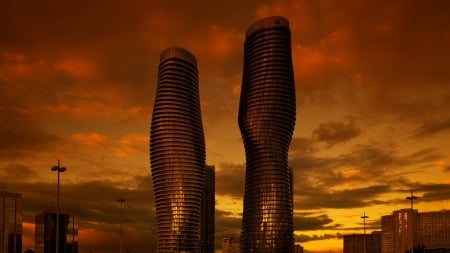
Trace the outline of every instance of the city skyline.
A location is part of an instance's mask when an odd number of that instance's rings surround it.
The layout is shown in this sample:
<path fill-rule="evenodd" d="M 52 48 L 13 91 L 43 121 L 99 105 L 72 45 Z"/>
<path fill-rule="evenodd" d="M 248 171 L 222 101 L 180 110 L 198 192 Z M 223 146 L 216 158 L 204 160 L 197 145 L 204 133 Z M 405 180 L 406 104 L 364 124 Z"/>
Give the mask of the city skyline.
<path fill-rule="evenodd" d="M 221 238 L 238 236 L 240 232 L 244 186 L 245 157 L 237 119 L 243 64 L 243 44 L 247 27 L 258 19 L 274 15 L 285 16 L 291 23 L 293 63 L 296 83 L 297 121 L 289 154 L 289 163 L 294 175 L 294 218 L 295 240 L 309 251 L 339 252 L 342 247 L 342 234 L 362 231 L 364 211 L 369 217 L 366 221 L 367 234 L 381 225 L 378 217 L 411 205 L 405 198 L 413 191 L 418 198 L 413 206 L 421 212 L 448 208 L 450 192 L 450 157 L 448 146 L 450 119 L 446 108 L 450 106 L 450 77 L 448 73 L 450 45 L 448 2 L 430 4 L 416 0 L 400 2 L 384 1 L 272 1 L 180 2 L 176 4 L 136 1 L 131 3 L 98 1 L 94 3 L 79 1 L 60 3 L 45 1 L 24 3 L 6 0 L 0 10 L 0 190 L 21 193 L 23 200 L 23 250 L 34 247 L 34 215 L 43 208 L 56 205 L 56 175 L 50 169 L 60 159 L 67 172 L 61 174 L 61 206 L 79 215 L 79 252 L 119 252 L 119 204 L 116 200 L 122 195 L 128 200 L 124 204 L 124 251 L 143 252 L 155 245 L 156 228 L 148 153 L 149 124 L 156 87 L 160 51 L 171 46 L 187 47 L 197 58 L 200 77 L 200 95 L 206 145 L 206 163 L 216 166 L 216 248 L 220 248 Z"/>

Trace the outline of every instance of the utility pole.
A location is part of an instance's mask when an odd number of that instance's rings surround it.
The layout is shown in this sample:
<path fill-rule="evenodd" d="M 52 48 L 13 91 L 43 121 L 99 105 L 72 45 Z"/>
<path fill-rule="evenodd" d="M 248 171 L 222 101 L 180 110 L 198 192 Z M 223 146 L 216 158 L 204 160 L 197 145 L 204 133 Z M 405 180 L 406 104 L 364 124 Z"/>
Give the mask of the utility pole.
<path fill-rule="evenodd" d="M 51 168 L 51 171 L 56 171 L 57 173 L 57 204 L 56 223 L 56 248 L 55 253 L 60 253 L 59 248 L 59 232 L 60 234 L 59 227 L 59 211 L 60 193 L 60 173 L 66 171 L 66 168 L 64 167 L 60 167 L 60 161 L 58 158 L 58 165 Z"/>
<path fill-rule="evenodd" d="M 366 236 L 365 223 L 367 217 L 368 219 L 368 217 L 365 213 L 365 211 L 362 217 L 361 215 L 361 217 L 363 220 L 363 244 L 364 250 L 363 248 L 363 253 L 366 253 Z"/>
<path fill-rule="evenodd" d="M 121 197 L 116 201 L 120 202 L 120 253 L 122 253 L 123 241 L 123 204 L 126 200 L 123 196 L 123 194 L 121 194 Z"/>
<path fill-rule="evenodd" d="M 411 195 L 408 197 L 405 198 L 408 200 L 410 200 L 411 204 L 411 210 L 413 210 L 413 204 L 414 200 L 418 199 L 418 197 L 413 195 L 413 191 L 411 191 Z"/>
<path fill-rule="evenodd" d="M 412 244 L 410 252 L 413 253 L 415 245 L 414 246 L 415 240 L 415 219 L 414 215 L 413 204 L 414 200 L 418 199 L 418 197 L 413 195 L 413 191 L 411 191 L 411 195 L 405 198 L 408 200 L 410 200 L 411 204 L 411 214 L 409 218 L 410 220 L 411 218 L 411 231 L 412 235 L 411 236 Z"/>

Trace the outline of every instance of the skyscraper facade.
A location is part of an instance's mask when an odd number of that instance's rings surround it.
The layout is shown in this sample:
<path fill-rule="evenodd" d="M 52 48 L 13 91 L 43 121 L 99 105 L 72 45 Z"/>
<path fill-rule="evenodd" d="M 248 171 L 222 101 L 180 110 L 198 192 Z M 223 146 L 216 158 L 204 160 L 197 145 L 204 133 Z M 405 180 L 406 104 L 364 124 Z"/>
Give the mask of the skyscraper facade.
<path fill-rule="evenodd" d="M 22 253 L 22 198 L 20 194 L 3 191 L 0 191 L 0 253 Z"/>
<path fill-rule="evenodd" d="M 214 248 L 215 212 L 215 167 L 211 165 L 206 165 L 205 168 L 204 182 L 204 186 L 202 198 L 201 216 L 200 241 L 200 253 L 215 253 Z"/>
<path fill-rule="evenodd" d="M 243 217 L 241 232 L 241 249 L 242 253 L 255 252 L 292 252 L 294 244 L 293 229 L 293 209 L 291 181 L 291 175 L 288 165 L 288 152 L 295 124 L 296 114 L 296 106 L 295 87 L 291 51 L 291 37 L 289 23 L 286 18 L 275 16 L 257 21 L 248 28 L 244 47 L 244 66 L 238 120 L 244 144 L 246 156 L 246 169 Z"/>
<path fill-rule="evenodd" d="M 157 222 L 157 253 L 174 252 L 185 252 L 196 253 L 200 252 L 200 231 L 202 199 L 205 181 L 205 145 L 200 106 L 197 63 L 195 57 L 187 50 L 180 48 L 169 48 L 161 53 L 158 75 L 158 82 L 152 117 L 150 135 L 150 155 L 152 178 L 155 199 Z"/>
<path fill-rule="evenodd" d="M 56 210 L 47 209 L 36 215 L 35 220 L 35 253 L 56 253 L 56 224 L 57 214 Z M 59 253 L 78 253 L 78 217 L 65 211 L 59 213 Z"/>

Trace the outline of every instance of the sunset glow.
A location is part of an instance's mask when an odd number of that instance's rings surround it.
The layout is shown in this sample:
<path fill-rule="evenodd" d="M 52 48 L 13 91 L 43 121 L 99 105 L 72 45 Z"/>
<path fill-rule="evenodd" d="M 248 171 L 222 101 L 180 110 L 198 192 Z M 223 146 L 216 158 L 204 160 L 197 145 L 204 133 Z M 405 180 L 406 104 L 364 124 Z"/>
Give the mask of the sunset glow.
<path fill-rule="evenodd" d="M 156 225 L 149 156 L 149 137 L 151 114 L 155 96 L 160 52 L 171 46 L 185 47 L 196 56 L 198 64 L 201 109 L 206 146 L 206 163 L 216 167 L 215 247 L 219 253 L 222 238 L 240 236 L 245 169 L 244 148 L 237 122 L 242 75 L 245 32 L 250 24 L 263 17 L 277 15 L 287 17 L 292 33 L 292 52 L 296 90 L 297 112 L 294 134 L 289 153 L 289 164 L 294 170 L 294 218 L 295 240 L 309 252 L 342 252 L 342 234 L 362 233 L 362 213 L 367 213 L 366 228 L 368 233 L 380 229 L 380 217 L 411 205 L 405 198 L 413 191 L 418 198 L 413 204 L 420 212 L 448 209 L 450 202 L 450 28 L 450 1 L 405 1 L 310 1 L 304 0 L 232 1 L 23 1 L 5 0 L 0 6 L 0 190 L 21 193 L 23 198 L 23 249 L 34 249 L 34 218 L 42 209 L 56 206 L 56 174 L 49 169 L 60 161 L 67 171 L 61 175 L 61 206 L 79 216 L 79 253 L 119 253 L 120 210 L 116 199 L 123 195 L 127 200 L 124 204 L 124 249 L 132 253 L 156 252 Z"/>

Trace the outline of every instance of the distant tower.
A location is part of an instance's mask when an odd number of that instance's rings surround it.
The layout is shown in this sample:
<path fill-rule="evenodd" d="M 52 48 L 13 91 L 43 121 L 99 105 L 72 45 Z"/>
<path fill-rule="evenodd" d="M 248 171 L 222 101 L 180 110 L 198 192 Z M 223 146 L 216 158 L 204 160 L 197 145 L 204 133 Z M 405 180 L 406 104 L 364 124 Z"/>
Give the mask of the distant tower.
<path fill-rule="evenodd" d="M 21 194 L 2 191 L 0 191 L 0 253 L 22 253 L 22 198 Z"/>
<path fill-rule="evenodd" d="M 240 238 L 227 237 L 222 239 L 222 253 L 240 253 Z"/>
<path fill-rule="evenodd" d="M 246 152 L 246 170 L 244 204 L 241 237 L 241 249 L 243 253 L 269 253 L 292 252 L 294 244 L 293 229 L 293 208 L 291 186 L 291 175 L 288 165 L 288 153 L 296 119 L 296 106 L 295 87 L 291 51 L 291 37 L 288 19 L 276 16 L 259 20 L 248 28 L 246 35 L 244 54 L 244 67 L 238 121 Z"/>
<path fill-rule="evenodd" d="M 185 252 L 198 253 L 200 245 L 200 232 L 202 196 L 204 187 L 205 163 L 205 145 L 200 106 L 197 63 L 194 56 L 186 50 L 181 48 L 169 48 L 161 53 L 160 60 L 156 96 L 153 110 L 150 134 L 150 155 L 153 186 L 155 198 L 157 222 L 157 253 Z"/>
<path fill-rule="evenodd" d="M 201 229 L 200 236 L 201 234 L 200 243 L 200 253 L 214 253 L 214 247 L 215 213 L 215 166 L 206 165 L 205 170 L 205 181 L 203 195 L 202 199 L 201 218 Z"/>

